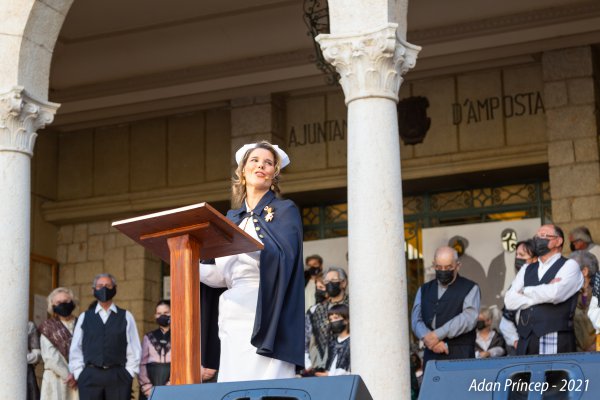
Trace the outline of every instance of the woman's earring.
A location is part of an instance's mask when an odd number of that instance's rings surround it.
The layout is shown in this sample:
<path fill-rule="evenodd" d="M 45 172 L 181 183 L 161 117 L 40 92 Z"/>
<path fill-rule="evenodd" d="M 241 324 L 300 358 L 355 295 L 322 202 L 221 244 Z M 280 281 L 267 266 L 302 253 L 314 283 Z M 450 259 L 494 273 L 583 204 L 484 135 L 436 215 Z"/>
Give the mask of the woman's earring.
<path fill-rule="evenodd" d="M 275 185 L 271 185 L 271 190 L 274 191 L 275 189 Z"/>

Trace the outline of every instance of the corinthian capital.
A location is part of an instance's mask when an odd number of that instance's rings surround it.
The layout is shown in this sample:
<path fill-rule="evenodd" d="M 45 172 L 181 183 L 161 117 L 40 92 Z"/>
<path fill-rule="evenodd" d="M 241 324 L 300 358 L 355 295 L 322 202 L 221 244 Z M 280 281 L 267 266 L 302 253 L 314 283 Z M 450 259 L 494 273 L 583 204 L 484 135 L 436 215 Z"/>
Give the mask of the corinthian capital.
<path fill-rule="evenodd" d="M 398 24 L 391 23 L 375 31 L 352 34 L 322 34 L 316 37 L 316 41 L 320 44 L 325 59 L 334 66 L 340 75 L 340 82 L 345 93 L 346 104 L 357 99 L 369 97 L 382 97 L 398 101 L 398 92 L 403 79 L 403 75 L 416 64 L 416 59 L 421 47 L 410 44 L 397 37 L 396 33 Z"/>
<path fill-rule="evenodd" d="M 37 137 L 37 130 L 52 122 L 57 109 L 61 105 L 54 103 L 41 101 L 34 98 L 27 94 L 23 87 L 15 87 L 8 92 L 0 94 L 0 151 L 14 151 L 32 155 L 36 137 Z"/>

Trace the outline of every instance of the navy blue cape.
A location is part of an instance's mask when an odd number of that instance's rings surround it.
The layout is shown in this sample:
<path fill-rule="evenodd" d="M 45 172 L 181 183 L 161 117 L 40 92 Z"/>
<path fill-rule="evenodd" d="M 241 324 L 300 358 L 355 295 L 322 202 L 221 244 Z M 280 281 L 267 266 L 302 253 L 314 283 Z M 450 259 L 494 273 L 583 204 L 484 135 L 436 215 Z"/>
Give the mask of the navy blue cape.
<path fill-rule="evenodd" d="M 253 211 L 253 221 L 264 247 L 260 255 L 260 281 L 254 328 L 251 339 L 251 344 L 256 347 L 258 354 L 292 363 L 300 368 L 304 368 L 304 285 L 303 254 L 303 235 L 302 222 L 299 210 L 292 201 L 276 198 L 275 193 L 269 190 L 261 199 Z M 245 203 L 240 209 L 228 211 L 227 218 L 237 225 L 247 216 Z M 270 207 L 273 212 L 271 221 L 266 221 L 267 212 L 264 207 Z"/>

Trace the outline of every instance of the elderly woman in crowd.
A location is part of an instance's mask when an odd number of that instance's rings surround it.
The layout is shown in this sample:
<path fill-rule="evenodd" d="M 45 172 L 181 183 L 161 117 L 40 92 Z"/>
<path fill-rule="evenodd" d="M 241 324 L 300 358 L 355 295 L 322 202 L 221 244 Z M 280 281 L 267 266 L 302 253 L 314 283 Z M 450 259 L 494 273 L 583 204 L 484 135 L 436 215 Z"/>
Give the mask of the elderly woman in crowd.
<path fill-rule="evenodd" d="M 79 399 L 76 383 L 68 368 L 69 349 L 76 320 L 72 313 L 75 307 L 73 292 L 69 289 L 60 287 L 53 290 L 47 298 L 48 306 L 48 312 L 51 317 L 40 324 L 39 328 L 40 334 L 41 353 L 44 363 L 44 369 L 41 392 L 41 400 L 75 400 Z"/>
<path fill-rule="evenodd" d="M 570 258 L 576 261 L 579 265 L 584 278 L 584 283 L 578 295 L 577 304 L 573 320 L 577 351 L 595 351 L 596 343 L 596 334 L 595 329 L 587 314 L 589 309 L 592 297 L 592 286 L 594 277 L 598 271 L 598 260 L 595 255 L 586 250 L 576 250 L 569 255 Z"/>
<path fill-rule="evenodd" d="M 492 309 L 484 306 L 480 311 L 476 326 L 477 330 L 476 335 L 476 349 L 475 354 L 476 358 L 487 358 L 504 356 L 506 352 L 505 349 L 505 341 L 501 334 L 497 330 L 493 328 L 494 322 L 494 315 Z"/>

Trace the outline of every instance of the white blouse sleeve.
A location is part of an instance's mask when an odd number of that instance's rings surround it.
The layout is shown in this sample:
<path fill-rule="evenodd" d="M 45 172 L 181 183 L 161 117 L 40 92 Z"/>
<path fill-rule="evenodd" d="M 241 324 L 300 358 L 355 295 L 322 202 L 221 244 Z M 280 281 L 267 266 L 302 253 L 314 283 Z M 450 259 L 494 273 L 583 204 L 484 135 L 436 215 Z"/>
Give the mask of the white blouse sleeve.
<path fill-rule="evenodd" d="M 591 321 L 597 333 L 600 332 L 600 308 L 598 303 L 598 299 L 596 296 L 592 296 L 591 302 L 588 311 L 588 317 Z"/>
<path fill-rule="evenodd" d="M 220 288 L 227 287 L 226 280 L 223 272 L 223 265 L 215 264 L 204 264 L 200 263 L 200 281 L 205 284 L 211 287 L 216 288 Z"/>

